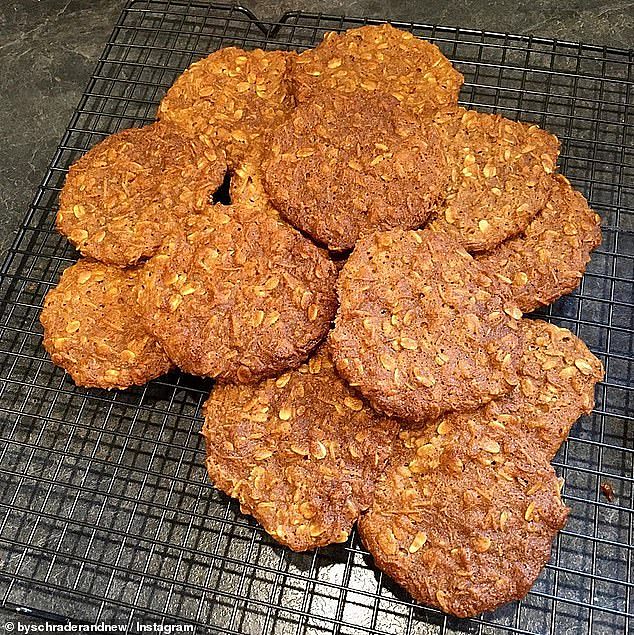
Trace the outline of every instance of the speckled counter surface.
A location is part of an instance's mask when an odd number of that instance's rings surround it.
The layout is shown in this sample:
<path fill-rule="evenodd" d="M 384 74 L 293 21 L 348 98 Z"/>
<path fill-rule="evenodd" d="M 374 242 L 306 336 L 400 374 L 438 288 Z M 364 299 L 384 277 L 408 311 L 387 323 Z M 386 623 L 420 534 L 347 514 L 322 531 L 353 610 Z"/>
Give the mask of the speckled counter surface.
<path fill-rule="evenodd" d="M 0 153 L 0 260 L 2 260 L 81 94 L 125 0 L 4 0 L 0 5 L 0 127 L 2 134 Z M 286 11 L 295 9 L 398 19 L 541 36 L 628 48 L 634 46 L 634 1 L 582 0 L 563 2 L 559 0 L 502 0 L 494 3 L 472 0 L 411 2 L 407 0 L 299 1 L 245 0 L 241 3 L 263 18 L 273 19 Z"/>

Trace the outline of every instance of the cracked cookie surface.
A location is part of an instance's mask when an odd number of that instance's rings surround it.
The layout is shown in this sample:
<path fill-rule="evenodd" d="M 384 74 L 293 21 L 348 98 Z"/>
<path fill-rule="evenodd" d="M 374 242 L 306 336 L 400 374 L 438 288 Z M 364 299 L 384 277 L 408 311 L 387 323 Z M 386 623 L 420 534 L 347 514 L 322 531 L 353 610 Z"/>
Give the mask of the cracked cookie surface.
<path fill-rule="evenodd" d="M 157 255 L 145 264 L 140 278 L 139 301 L 142 316 L 148 329 L 156 336 L 176 364 L 186 372 L 227 381 L 246 383 L 277 374 L 300 364 L 327 333 L 336 309 L 336 271 L 326 254 L 289 226 L 258 206 L 236 204 L 231 206 L 214 205 L 203 214 L 189 218 L 179 230 L 168 237 Z"/>
<path fill-rule="evenodd" d="M 340 273 L 338 288 L 340 306 L 331 336 L 333 355 L 339 372 L 380 410 L 390 415 L 420 422 L 448 411 L 472 409 L 510 391 L 517 383 L 516 367 L 521 353 L 521 336 L 518 331 L 518 321 L 522 314 L 509 298 L 503 286 L 478 265 L 468 253 L 443 233 L 427 229 L 419 232 L 399 230 L 375 233 L 360 240 Z"/>
<path fill-rule="evenodd" d="M 322 346 L 307 363 L 274 379 L 250 386 L 225 385 L 214 388 L 205 406 L 205 422 L 202 432 L 206 440 L 207 454 L 206 465 L 211 479 L 217 487 L 239 500 L 242 510 L 254 516 L 275 539 L 295 550 L 300 551 L 345 541 L 359 514 L 371 505 L 375 479 L 384 467 L 398 428 L 397 423 L 374 412 L 360 395 L 336 375 L 327 346 Z"/>
<path fill-rule="evenodd" d="M 55 364 L 64 368 L 71 376 L 77 385 L 110 389 L 141 385 L 171 370 L 173 364 L 159 344 L 141 325 L 136 307 L 136 288 L 138 269 L 124 270 L 114 266 L 87 260 L 81 260 L 64 271 L 58 285 L 47 294 L 40 319 L 44 327 L 44 346 Z"/>
<path fill-rule="evenodd" d="M 69 239 L 83 254 L 104 262 L 121 266 L 133 265 L 155 253 L 169 228 L 187 216 L 200 210 L 223 181 L 226 169 L 224 152 L 215 147 L 208 137 L 184 134 L 158 122 L 142 128 L 125 130 L 109 137 L 91 149 L 71 167 L 60 195 L 60 205 L 56 221 L 57 229 Z"/>

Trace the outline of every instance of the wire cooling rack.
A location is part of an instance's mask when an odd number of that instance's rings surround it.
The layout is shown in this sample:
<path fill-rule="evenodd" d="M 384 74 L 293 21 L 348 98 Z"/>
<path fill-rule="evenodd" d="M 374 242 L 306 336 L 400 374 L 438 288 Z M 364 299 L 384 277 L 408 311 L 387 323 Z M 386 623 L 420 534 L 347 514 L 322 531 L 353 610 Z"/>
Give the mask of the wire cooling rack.
<path fill-rule="evenodd" d="M 41 346 L 40 309 L 43 297 L 76 254 L 53 227 L 57 196 L 69 164 L 109 133 L 150 122 L 161 97 L 180 72 L 194 60 L 226 45 L 300 50 L 317 44 L 325 32 L 359 26 L 364 20 L 289 12 L 277 23 L 260 23 L 245 9 L 194 2 L 147 0 L 130 2 L 118 21 L 2 269 L 0 339 L 0 595 L 2 607 L 59 622 L 111 622 L 136 630 L 136 623 L 195 624 L 197 632 L 268 634 L 618 633 L 631 631 L 634 620 L 632 355 L 634 254 L 634 66 L 631 52 L 541 39 L 415 24 L 397 24 L 437 43 L 465 76 L 462 104 L 538 123 L 559 136 L 563 143 L 562 169 L 603 217 L 604 237 L 577 292 L 559 301 L 543 315 L 580 335 L 606 364 L 606 380 L 598 387 L 596 411 L 576 425 L 554 464 L 565 481 L 564 498 L 572 510 L 568 525 L 556 540 L 551 561 L 526 599 L 474 620 L 458 620 L 416 605 L 394 584 L 375 570 L 355 535 L 345 544 L 298 555 L 276 544 L 230 500 L 209 486 L 203 467 L 200 409 L 211 384 L 177 373 L 124 393 L 79 389 L 51 363 Z"/>

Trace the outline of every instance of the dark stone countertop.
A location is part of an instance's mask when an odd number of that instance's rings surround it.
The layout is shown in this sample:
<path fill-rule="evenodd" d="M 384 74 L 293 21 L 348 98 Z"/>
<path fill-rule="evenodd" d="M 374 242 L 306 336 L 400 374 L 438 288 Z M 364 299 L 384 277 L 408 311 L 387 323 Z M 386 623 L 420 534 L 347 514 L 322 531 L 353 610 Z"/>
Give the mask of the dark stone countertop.
<path fill-rule="evenodd" d="M 4 0 L 0 4 L 0 127 L 3 139 L 0 152 L 0 262 L 14 237 L 15 231 L 24 215 L 111 31 L 114 23 L 124 4 L 124 0 Z M 560 0 L 499 0 L 495 3 L 473 0 L 429 0 L 420 3 L 406 0 L 286 0 L 279 2 L 268 0 L 243 0 L 243 4 L 264 19 L 274 19 L 286 11 L 295 9 L 406 20 L 549 37 L 629 48 L 634 47 L 634 2 L 613 0 L 575 0 L 565 3 Z"/>

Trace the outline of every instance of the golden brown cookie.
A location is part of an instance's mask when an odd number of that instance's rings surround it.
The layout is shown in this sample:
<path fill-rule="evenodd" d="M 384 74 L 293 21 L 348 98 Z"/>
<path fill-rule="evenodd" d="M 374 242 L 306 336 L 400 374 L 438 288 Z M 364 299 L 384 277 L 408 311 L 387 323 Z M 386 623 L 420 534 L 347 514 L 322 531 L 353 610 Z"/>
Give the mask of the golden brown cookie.
<path fill-rule="evenodd" d="M 53 362 L 67 371 L 77 385 L 110 389 L 140 385 L 169 371 L 173 366 L 160 344 L 141 326 L 136 307 L 136 285 L 138 270 L 123 270 L 114 266 L 88 260 L 81 260 L 65 270 L 58 285 L 47 294 L 40 319 L 44 329 L 43 343 Z"/>
<path fill-rule="evenodd" d="M 512 121 L 496 115 L 460 109 L 439 112 L 433 119 L 441 132 L 451 169 L 451 178 L 445 203 L 440 208 L 434 226 L 447 232 L 470 252 L 477 252 L 491 249 L 509 237 L 516 235 L 525 229 L 531 220 L 546 205 L 552 186 L 551 174 L 555 169 L 560 145 L 556 137 L 533 125 Z"/>
<path fill-rule="evenodd" d="M 385 475 L 381 478 L 371 512 L 360 521 L 360 535 L 380 567 L 409 590 L 415 598 L 462 617 L 489 610 L 510 600 L 524 596 L 548 558 L 552 538 L 565 519 L 566 510 L 561 506 L 555 477 L 548 463 L 568 434 L 571 426 L 580 415 L 591 411 L 594 400 L 594 384 L 602 378 L 602 365 L 571 332 L 542 321 L 521 320 L 520 329 L 524 337 L 524 351 L 519 367 L 520 382 L 512 392 L 472 412 L 448 414 L 422 429 L 402 432 Z"/>
<path fill-rule="evenodd" d="M 242 511 L 253 515 L 275 539 L 296 551 L 300 551 L 345 541 L 360 512 L 368 508 L 372 500 L 375 479 L 384 467 L 397 431 L 396 422 L 376 414 L 362 397 L 336 375 L 328 350 L 323 347 L 306 363 L 295 370 L 253 386 L 224 385 L 215 387 L 205 407 L 205 422 L 202 432 L 206 440 L 207 454 L 206 464 L 211 479 L 218 488 L 239 499 Z"/>
<path fill-rule="evenodd" d="M 258 49 L 247 51 L 234 47 L 226 47 L 193 64 L 176 80 L 161 102 L 157 115 L 160 120 L 180 126 L 189 131 L 208 135 L 226 150 L 229 161 L 234 167 L 258 147 L 266 131 L 286 116 L 294 104 L 287 78 L 287 66 L 290 58 L 296 54 L 282 51 L 265 51 Z"/>
<path fill-rule="evenodd" d="M 92 149 L 71 167 L 60 195 L 60 206 L 57 216 L 57 227 L 83 254 L 104 262 L 121 266 L 135 264 L 155 253 L 169 227 L 180 222 L 185 216 L 197 212 L 205 205 L 222 182 L 226 170 L 225 155 L 205 136 L 195 137 L 176 131 L 171 127 L 156 123 L 143 128 L 125 130 L 107 138 Z"/>
<path fill-rule="evenodd" d="M 566 329 L 538 320 L 522 319 L 519 324 L 524 341 L 524 349 L 518 371 L 520 381 L 516 388 L 507 395 L 490 402 L 477 416 L 486 425 L 496 427 L 527 439 L 532 447 L 542 452 L 548 460 L 552 459 L 566 438 L 572 426 L 582 414 L 589 414 L 594 406 L 595 384 L 603 378 L 603 366 L 580 339 Z"/>
<path fill-rule="evenodd" d="M 439 201 L 445 189 L 449 174 L 437 131 L 433 126 L 423 125 L 399 107 L 397 100 L 390 96 L 374 93 L 354 93 L 348 94 L 334 93 L 319 96 L 299 106 L 288 119 L 272 132 L 270 148 L 264 155 L 263 169 L 266 189 L 273 204 L 290 223 L 333 250 L 351 249 L 360 235 L 374 230 L 394 227 L 415 228 L 422 226 Z"/>
<path fill-rule="evenodd" d="M 215 205 L 204 214 L 188 218 L 181 229 L 166 240 L 159 253 L 145 264 L 140 281 L 139 304 L 146 327 L 162 344 L 175 363 L 187 372 L 233 382 L 247 383 L 278 374 L 301 363 L 327 333 L 336 309 L 335 268 L 323 251 L 273 215 L 256 206 L 237 204 L 231 206 Z"/>
<path fill-rule="evenodd" d="M 590 209 L 584 197 L 573 189 L 565 177 L 556 175 L 552 195 L 545 207 L 533 220 L 522 235 L 507 241 L 490 252 L 478 256 L 478 261 L 509 288 L 514 299 L 523 311 L 527 312 L 549 304 L 577 287 L 589 261 L 591 251 L 601 243 L 600 217 Z"/>
<path fill-rule="evenodd" d="M 373 505 L 359 520 L 360 535 L 378 567 L 404 587 L 415 599 L 461 617 L 473 616 L 525 596 L 549 558 L 552 540 L 565 523 L 568 511 L 561 501 L 558 480 L 552 468 L 530 442 L 492 428 L 486 427 L 464 415 L 455 415 L 460 424 L 452 425 L 452 417 L 418 430 L 402 431 L 384 474 L 377 483 Z"/>
<path fill-rule="evenodd" d="M 367 26 L 349 30 L 341 34 L 333 32 L 326 34 L 322 43 L 314 49 L 305 51 L 294 59 L 292 65 L 292 77 L 295 93 L 300 101 L 309 101 L 319 94 L 337 91 L 347 95 L 356 92 L 370 94 L 377 92 L 389 94 L 396 98 L 406 107 L 418 113 L 428 113 L 450 104 L 456 104 L 464 78 L 434 44 L 419 39 L 409 32 L 399 30 L 388 24 L 377 26 Z"/>
<path fill-rule="evenodd" d="M 376 233 L 361 239 L 340 273 L 338 288 L 340 306 L 331 338 L 335 363 L 342 376 L 355 386 L 381 411 L 410 421 L 422 421 L 452 410 L 469 410 L 507 393 L 518 381 L 516 369 L 521 353 L 521 336 L 518 330 L 519 309 L 510 301 L 504 286 L 485 272 L 466 251 L 444 234 L 427 229 L 418 232 L 399 230 Z"/>

